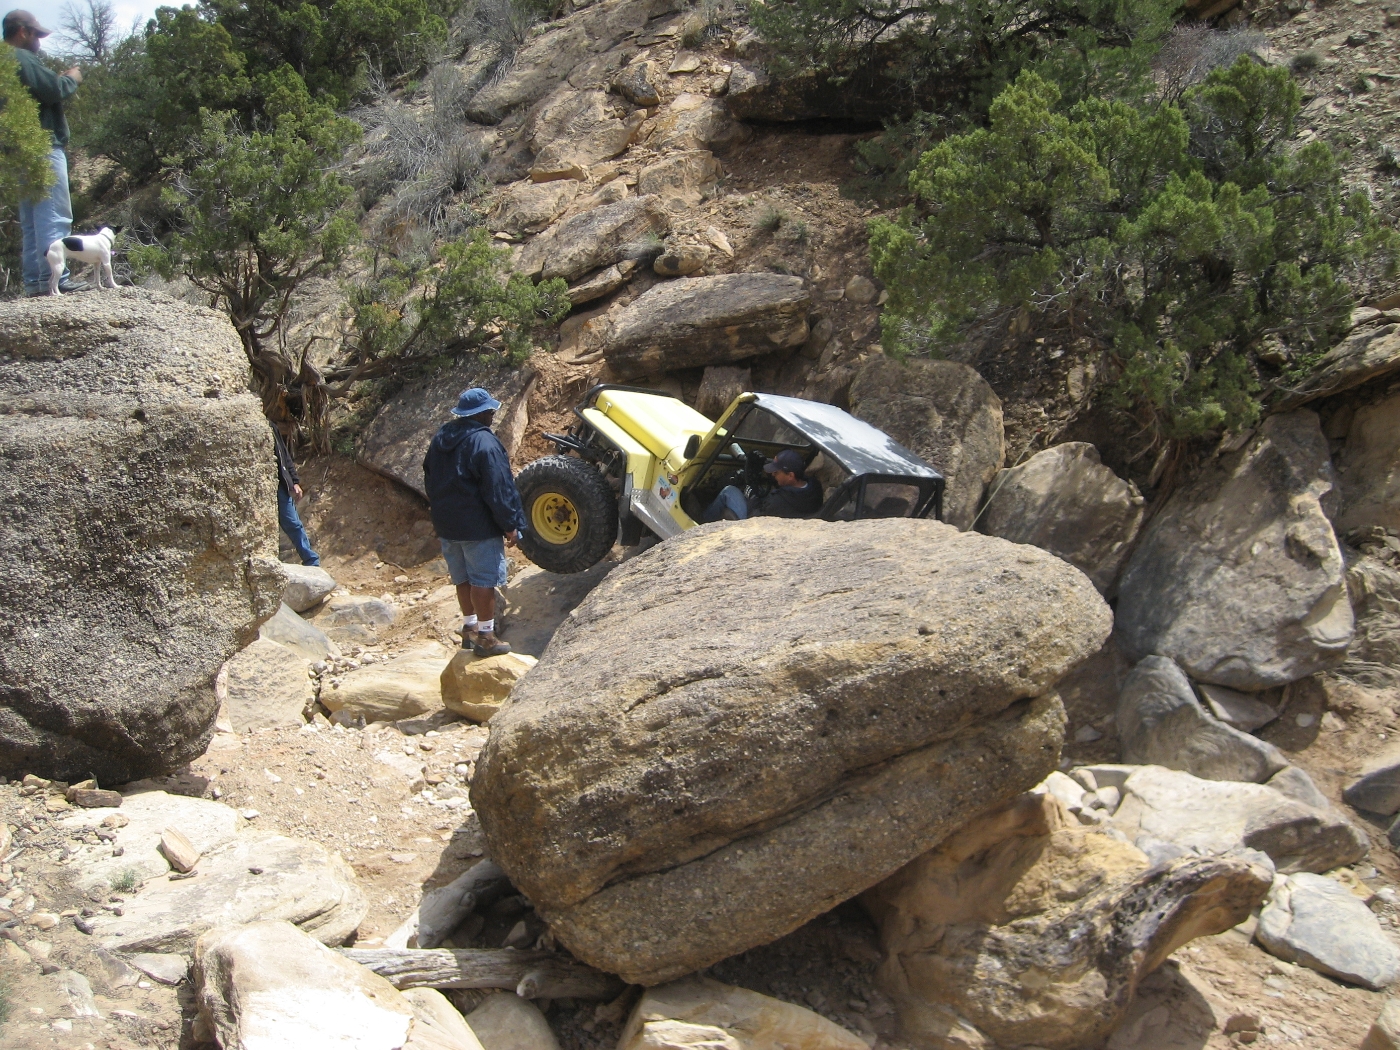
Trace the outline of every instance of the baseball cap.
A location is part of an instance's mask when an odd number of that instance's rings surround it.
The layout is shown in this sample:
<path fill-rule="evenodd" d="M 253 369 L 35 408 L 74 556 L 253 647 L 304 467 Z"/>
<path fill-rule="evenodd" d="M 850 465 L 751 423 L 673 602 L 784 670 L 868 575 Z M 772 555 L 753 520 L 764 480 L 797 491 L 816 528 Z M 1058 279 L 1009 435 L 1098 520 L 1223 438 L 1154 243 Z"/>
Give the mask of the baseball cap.
<path fill-rule="evenodd" d="M 770 474 L 780 471 L 794 473 L 800 477 L 805 475 L 805 462 L 802 456 L 794 450 L 787 449 L 778 453 L 772 460 L 765 464 L 764 471 Z"/>
<path fill-rule="evenodd" d="M 465 390 L 460 394 L 458 404 L 452 411 L 453 415 L 459 417 L 470 417 L 484 412 L 497 410 L 501 407 L 501 403 L 492 397 L 486 389 L 479 387 L 473 387 Z"/>
<path fill-rule="evenodd" d="M 44 37 L 51 35 L 51 31 L 42 27 L 35 16 L 26 10 L 17 9 L 11 11 L 4 16 L 2 28 L 0 30 L 5 38 L 10 37 L 18 28 L 28 28 L 34 30 L 39 37 Z"/>

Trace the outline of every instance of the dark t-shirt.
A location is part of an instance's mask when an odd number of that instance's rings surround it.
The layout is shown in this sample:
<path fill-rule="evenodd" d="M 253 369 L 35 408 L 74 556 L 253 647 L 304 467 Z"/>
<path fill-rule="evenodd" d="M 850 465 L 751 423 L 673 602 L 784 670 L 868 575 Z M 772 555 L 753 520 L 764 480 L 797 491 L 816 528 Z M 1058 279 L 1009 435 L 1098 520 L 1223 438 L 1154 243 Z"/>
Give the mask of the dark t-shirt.
<path fill-rule="evenodd" d="M 804 487 L 786 487 L 778 486 L 760 500 L 753 511 L 753 516 L 772 516 L 788 518 L 805 518 L 819 511 L 823 503 L 823 493 L 821 485 L 816 479 L 808 479 Z"/>

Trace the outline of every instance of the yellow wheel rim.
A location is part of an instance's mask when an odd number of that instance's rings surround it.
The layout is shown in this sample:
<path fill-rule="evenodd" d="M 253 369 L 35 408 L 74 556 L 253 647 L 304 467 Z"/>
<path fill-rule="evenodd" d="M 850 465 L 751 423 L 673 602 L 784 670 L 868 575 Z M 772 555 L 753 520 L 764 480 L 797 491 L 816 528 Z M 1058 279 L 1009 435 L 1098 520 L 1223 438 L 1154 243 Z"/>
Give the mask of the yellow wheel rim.
<path fill-rule="evenodd" d="M 579 526 L 578 514 L 572 502 L 562 494 L 551 492 L 538 496 L 531 507 L 532 528 L 539 537 L 549 543 L 560 545 L 569 543 L 576 538 Z"/>

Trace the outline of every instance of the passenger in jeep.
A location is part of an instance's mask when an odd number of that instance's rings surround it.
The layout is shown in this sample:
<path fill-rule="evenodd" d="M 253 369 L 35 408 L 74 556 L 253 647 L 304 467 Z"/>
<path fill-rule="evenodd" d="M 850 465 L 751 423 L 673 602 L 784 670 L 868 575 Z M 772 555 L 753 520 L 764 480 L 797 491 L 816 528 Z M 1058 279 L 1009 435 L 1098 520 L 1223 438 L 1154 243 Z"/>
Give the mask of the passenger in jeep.
<path fill-rule="evenodd" d="M 819 511 L 824 498 L 820 481 L 805 476 L 806 465 L 800 453 L 786 448 L 764 465 L 763 471 L 772 477 L 775 486 L 768 494 L 749 499 L 738 486 L 730 485 L 721 490 L 706 510 L 703 520 L 708 523 L 719 520 L 738 520 L 759 516 L 772 516 L 788 518 L 807 518 Z"/>

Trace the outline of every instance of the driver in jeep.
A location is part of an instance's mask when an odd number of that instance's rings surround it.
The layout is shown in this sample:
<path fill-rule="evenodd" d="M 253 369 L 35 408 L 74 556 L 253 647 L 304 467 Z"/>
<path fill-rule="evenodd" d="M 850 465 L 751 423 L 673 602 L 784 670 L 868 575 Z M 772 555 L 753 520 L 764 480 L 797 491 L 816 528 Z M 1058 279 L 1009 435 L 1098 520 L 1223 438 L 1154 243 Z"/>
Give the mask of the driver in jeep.
<path fill-rule="evenodd" d="M 706 523 L 721 520 L 739 520 L 759 516 L 771 516 L 789 518 L 805 518 L 820 511 L 824 497 L 822 487 L 818 479 L 805 477 L 806 465 L 800 453 L 786 448 L 763 466 L 763 471 L 771 477 L 775 485 L 768 493 L 751 497 L 735 485 L 726 485 L 706 509 L 703 519 Z"/>

